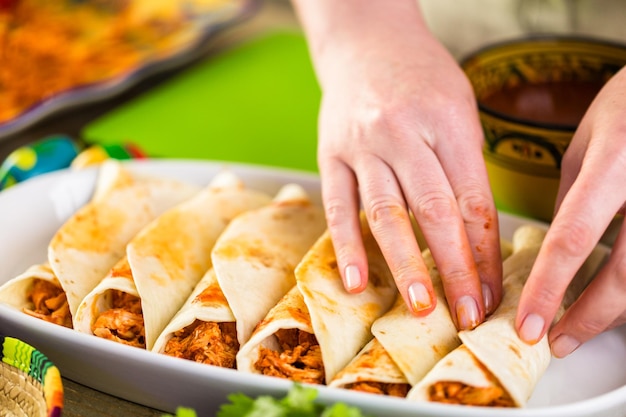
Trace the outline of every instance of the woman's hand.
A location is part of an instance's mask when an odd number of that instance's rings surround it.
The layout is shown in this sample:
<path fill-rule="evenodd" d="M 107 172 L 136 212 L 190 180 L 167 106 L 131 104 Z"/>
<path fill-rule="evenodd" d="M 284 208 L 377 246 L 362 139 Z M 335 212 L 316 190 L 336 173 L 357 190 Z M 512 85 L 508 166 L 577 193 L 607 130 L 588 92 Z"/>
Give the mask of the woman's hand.
<path fill-rule="evenodd" d="M 361 238 L 358 216 L 360 207 L 364 209 L 372 231 L 393 274 L 400 292 L 410 309 L 418 316 L 434 310 L 436 300 L 429 274 L 423 262 L 411 219 L 413 215 L 431 251 L 441 274 L 448 303 L 458 329 L 470 329 L 482 322 L 486 314 L 494 310 L 501 300 L 501 264 L 498 220 L 482 156 L 483 135 L 471 86 L 457 63 L 426 28 L 415 1 L 294 1 L 307 34 L 323 96 L 319 124 L 318 166 L 320 170 L 324 205 L 329 228 L 346 290 L 360 292 L 367 284 L 368 266 Z"/>
<path fill-rule="evenodd" d="M 518 311 L 516 324 L 521 337 L 531 343 L 538 341 L 548 331 L 568 285 L 586 258 L 598 242 L 617 213 L 623 214 L 626 192 L 626 67 L 611 79 L 600 92 L 584 116 L 563 159 L 561 180 L 557 202 L 557 211 L 523 292 Z M 608 261 L 585 291 L 551 330 L 548 337 L 555 357 L 565 357 L 579 346 L 604 331 L 626 322 L 626 229 L 622 227 L 615 242 Z"/>

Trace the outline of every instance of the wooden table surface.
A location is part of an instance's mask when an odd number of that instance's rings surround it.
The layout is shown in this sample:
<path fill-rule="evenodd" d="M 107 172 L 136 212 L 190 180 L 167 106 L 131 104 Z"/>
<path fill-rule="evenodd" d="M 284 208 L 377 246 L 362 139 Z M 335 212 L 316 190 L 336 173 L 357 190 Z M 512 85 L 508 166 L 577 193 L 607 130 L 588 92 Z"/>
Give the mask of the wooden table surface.
<path fill-rule="evenodd" d="M 127 416 L 138 417 L 160 417 L 165 414 L 163 411 L 157 410 L 111 396 L 64 378 L 64 404 L 63 417 L 123 417 Z"/>
<path fill-rule="evenodd" d="M 28 144 L 52 134 L 65 133 L 73 137 L 78 137 L 82 127 L 90 121 L 174 76 L 198 60 L 203 59 L 266 31 L 276 29 L 298 29 L 298 24 L 289 2 L 285 0 L 266 0 L 260 4 L 260 8 L 253 16 L 242 22 L 215 35 L 204 48 L 200 57 L 182 67 L 153 76 L 137 84 L 123 93 L 113 98 L 71 109 L 44 120 L 23 131 L 0 139 L 0 161 L 4 160 L 12 151 L 20 146 Z M 146 417 L 163 416 L 164 412 L 123 400 L 95 390 L 64 378 L 64 404 L 63 417 Z"/>

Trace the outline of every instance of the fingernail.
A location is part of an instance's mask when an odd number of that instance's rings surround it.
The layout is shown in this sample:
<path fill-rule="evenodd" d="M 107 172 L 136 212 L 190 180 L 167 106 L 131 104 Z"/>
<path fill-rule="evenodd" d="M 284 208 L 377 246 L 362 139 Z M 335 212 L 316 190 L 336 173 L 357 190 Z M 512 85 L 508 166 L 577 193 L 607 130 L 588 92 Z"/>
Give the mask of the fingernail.
<path fill-rule="evenodd" d="M 458 325 L 460 330 L 467 330 L 475 328 L 479 323 L 479 312 L 477 302 L 470 296 L 466 295 L 458 299 L 456 303 L 456 312 Z"/>
<path fill-rule="evenodd" d="M 356 265 L 349 265 L 345 268 L 344 279 L 344 284 L 347 290 L 350 291 L 354 290 L 360 287 L 361 283 L 361 277 L 359 269 Z"/>
<path fill-rule="evenodd" d="M 408 295 L 413 312 L 420 313 L 431 308 L 432 306 L 432 301 L 429 292 L 423 284 L 417 282 L 411 284 L 408 289 Z"/>
<path fill-rule="evenodd" d="M 519 332 L 521 339 L 528 343 L 534 343 L 538 342 L 541 337 L 545 323 L 542 317 L 538 315 L 533 313 L 534 314 L 528 314 L 523 321 Z"/>
<path fill-rule="evenodd" d="M 551 347 L 552 352 L 554 356 L 558 358 L 562 358 L 570 354 L 582 344 L 578 340 L 571 336 L 565 334 L 561 334 L 552 342 Z"/>
<path fill-rule="evenodd" d="M 485 310 L 488 314 L 493 312 L 494 305 L 493 294 L 489 286 L 485 284 L 482 284 L 482 293 L 484 302 Z"/>

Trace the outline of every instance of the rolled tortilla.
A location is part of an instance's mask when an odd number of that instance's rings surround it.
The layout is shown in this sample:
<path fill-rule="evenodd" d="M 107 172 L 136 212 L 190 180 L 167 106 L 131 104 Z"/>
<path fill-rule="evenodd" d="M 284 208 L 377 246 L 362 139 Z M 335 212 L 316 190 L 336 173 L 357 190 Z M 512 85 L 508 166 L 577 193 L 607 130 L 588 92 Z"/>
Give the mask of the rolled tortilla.
<path fill-rule="evenodd" d="M 167 209 L 189 198 L 199 191 L 198 187 L 170 179 L 135 176 L 127 171 L 119 162 L 107 161 L 101 168 L 100 181 L 109 185 L 101 187 L 92 200 L 82 207 L 69 219 L 65 222 L 53 237 L 48 247 L 48 260 L 67 296 L 70 312 L 74 316 L 81 301 L 104 277 L 108 272 L 125 254 L 126 245 L 141 229 Z"/>
<path fill-rule="evenodd" d="M 460 344 L 456 328 L 452 320 L 443 291 L 441 277 L 429 249 L 425 249 L 421 254 L 431 277 L 437 298 L 437 306 L 432 313 L 424 317 L 417 317 L 409 311 L 403 299 L 398 297 L 392 309 L 376 320 L 372 326 L 373 340 L 331 381 L 330 386 L 379 394 L 405 397 L 411 386 L 415 385 L 441 358 Z M 512 250 L 512 243 L 503 239 L 501 243 L 502 258 L 508 257 Z"/>
<path fill-rule="evenodd" d="M 336 373 L 345 367 L 371 339 L 370 327 L 374 321 L 389 309 L 398 293 L 391 274 L 363 216 L 361 220 L 362 232 L 369 263 L 369 283 L 365 290 L 357 295 L 345 292 L 337 266 L 337 261 L 328 230 L 323 234 L 309 250 L 295 269 L 296 286 L 258 325 L 249 341 L 242 346 L 237 358 L 239 370 L 281 377 L 303 382 L 313 382 L 325 384 L 332 380 Z"/>
<path fill-rule="evenodd" d="M 0 287 L 0 302 L 22 311 L 27 314 L 52 323 L 66 327 L 72 328 L 72 321 L 66 296 L 58 280 L 47 262 L 33 265 L 23 273 L 17 276 Z"/>
<path fill-rule="evenodd" d="M 344 368 L 371 339 L 371 327 L 375 320 L 387 312 L 393 304 L 398 294 L 394 279 L 371 231 L 363 211 L 360 217 L 362 239 L 368 260 L 368 286 L 359 294 L 351 294 L 345 291 L 337 265 L 336 254 L 328 231 L 319 239 L 299 264 L 296 270 L 297 285 L 303 296 L 311 316 L 311 321 L 320 345 L 323 358 L 326 382 L 330 382 L 339 371 Z"/>
<path fill-rule="evenodd" d="M 159 353 L 190 360 L 201 363 L 228 368 L 236 368 L 236 355 L 239 350 L 239 344 L 236 333 L 235 318 L 219 285 L 214 269 L 210 268 L 205 274 L 181 309 L 167 325 L 154 344 L 153 351 Z"/>
<path fill-rule="evenodd" d="M 119 335 L 125 335 L 122 339 L 140 340 L 131 336 L 123 322 L 109 319 L 111 327 L 106 329 L 95 324 L 104 322 L 98 317 L 110 315 L 110 310 L 120 313 L 120 307 L 112 304 L 116 292 L 121 291 L 129 296 L 124 298 L 133 309 L 135 304 L 128 301 L 130 296 L 140 298 L 142 328 L 134 327 L 136 331 L 143 330 L 145 337 L 145 348 L 150 350 L 157 338 L 169 321 L 181 307 L 198 282 L 211 266 L 210 254 L 217 239 L 232 219 L 245 212 L 269 204 L 272 198 L 264 193 L 246 188 L 240 179 L 228 171 L 223 171 L 214 177 L 210 184 L 185 201 L 170 208 L 140 230 L 127 245 L 126 275 L 122 276 L 114 270 L 93 289 L 83 300 L 76 314 L 76 329 L 83 332 L 92 333 L 119 341 Z M 125 270 L 123 260 L 117 269 Z"/>
<path fill-rule="evenodd" d="M 107 273 L 112 266 L 123 256 L 126 243 L 146 224 L 167 208 L 191 196 L 198 191 L 198 187 L 171 180 L 137 174 L 128 170 L 119 161 L 107 160 L 101 165 L 91 199 L 65 222 L 55 234 L 49 243 L 47 260 L 9 281 L 0 290 L 0 299 L 12 298 L 7 304 L 21 310 L 26 309 L 41 319 L 73 327 L 73 317 L 81 300 Z M 62 298 L 66 299 L 68 308 L 55 309 L 53 313 L 46 308 L 34 309 L 31 296 L 36 289 L 39 307 L 45 304 L 63 306 Z M 62 311 L 68 316 L 60 318 Z"/>
<path fill-rule="evenodd" d="M 422 254 L 429 271 L 437 299 L 437 304 L 434 310 L 428 315 L 424 317 L 417 317 L 410 312 L 403 300 L 399 299 L 393 309 L 374 322 L 372 329 L 372 333 L 386 350 L 404 375 L 411 386 L 415 385 L 444 356 L 460 344 L 456 327 L 451 317 L 444 292 L 440 274 L 428 249 Z"/>
<path fill-rule="evenodd" d="M 271 309 L 263 320 L 258 323 L 252 335 L 246 343 L 242 345 L 237 355 L 237 369 L 241 371 L 289 379 L 296 382 L 319 384 L 324 384 L 324 368 L 319 344 L 315 336 L 309 313 L 303 298 L 297 286 L 293 286 L 291 290 Z"/>
<path fill-rule="evenodd" d="M 372 332 L 374 336 L 386 350 L 402 372 L 411 386 L 417 384 L 433 367 L 438 361 L 460 344 L 460 340 L 449 310 L 443 287 L 442 279 L 429 249 L 425 249 L 421 254 L 429 271 L 437 299 L 437 306 L 430 314 L 424 317 L 417 317 L 410 312 L 403 300 L 399 299 L 394 308 L 373 323 Z M 506 259 L 513 252 L 512 243 L 506 240 L 501 240 L 501 253 L 502 259 Z"/>
<path fill-rule="evenodd" d="M 391 357 L 387 351 L 380 343 L 378 339 L 374 337 L 368 343 L 347 366 L 337 373 L 333 379 L 328 385 L 331 387 L 340 388 L 375 394 L 399 397 L 405 397 L 411 387 L 406 377 Z"/>
<path fill-rule="evenodd" d="M 437 298 L 437 306 L 432 313 L 424 317 L 417 317 L 409 311 L 403 299 L 398 297 L 393 308 L 373 322 L 371 329 L 373 339 L 329 384 L 329 386 L 380 394 L 405 397 L 410 388 L 430 370 L 439 359 L 460 344 L 455 326 L 449 313 L 439 273 L 429 249 L 422 251 L 422 256 L 431 276 Z"/>
<path fill-rule="evenodd" d="M 296 184 L 288 184 L 282 187 L 269 205 L 243 214 L 232 221 L 217 241 L 212 253 L 213 266 L 220 286 L 236 319 L 237 335 L 240 345 L 244 344 L 249 338 L 254 328 L 295 284 L 294 270 L 306 252 L 325 230 L 325 221 L 323 209 L 315 205 L 302 187 Z"/>
<path fill-rule="evenodd" d="M 463 331 L 459 333 L 462 344 L 438 362 L 435 366 L 409 393 L 407 398 L 411 400 L 439 402 L 496 407 L 524 407 L 551 360 L 550 348 L 546 336 L 533 345 L 523 342 L 518 336 L 514 326 L 515 317 L 523 286 L 533 266 L 545 233 L 543 229 L 525 225 L 516 230 L 513 239 L 514 253 L 504 261 L 503 299 L 497 310 L 483 323 L 471 331 Z M 573 281 L 587 283 L 604 258 L 599 251 L 595 251 Z M 581 287 L 578 283 L 570 286 L 578 291 Z"/>
<path fill-rule="evenodd" d="M 76 313 L 74 329 L 83 333 L 93 334 L 99 337 L 135 347 L 145 348 L 145 331 L 141 299 L 135 285 L 132 270 L 125 255 L 109 272 L 103 280 L 83 299 Z"/>
<path fill-rule="evenodd" d="M 517 264 L 517 268 L 511 270 L 505 261 L 504 297 L 500 306 L 488 320 L 472 331 L 465 331 L 458 333 L 464 345 L 441 360 L 425 378 L 409 394 L 408 399 L 418 399 L 414 395 L 422 390 L 421 399 L 470 405 L 509 407 L 523 406 L 529 397 L 533 387 L 538 381 L 550 362 L 550 352 L 546 338 L 534 345 L 527 344 L 518 338 L 514 326 L 514 316 L 525 277 L 529 273 L 538 251 L 538 247 L 524 249 L 511 255 L 509 264 Z M 486 352 L 495 356 L 484 361 Z M 485 345 L 476 347 L 476 343 Z"/>

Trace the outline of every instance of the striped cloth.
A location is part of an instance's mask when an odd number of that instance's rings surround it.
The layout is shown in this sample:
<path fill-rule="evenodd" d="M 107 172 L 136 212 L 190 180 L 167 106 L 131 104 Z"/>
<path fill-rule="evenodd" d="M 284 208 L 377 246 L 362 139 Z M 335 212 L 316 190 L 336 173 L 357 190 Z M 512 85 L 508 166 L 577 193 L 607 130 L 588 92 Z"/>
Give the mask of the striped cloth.
<path fill-rule="evenodd" d="M 63 405 L 63 390 L 61 377 L 58 368 L 43 354 L 28 344 L 16 338 L 0 335 L 0 343 L 2 347 L 2 360 L 0 368 L 0 406 L 2 416 L 12 416 L 27 415 L 33 417 L 61 417 Z"/>

